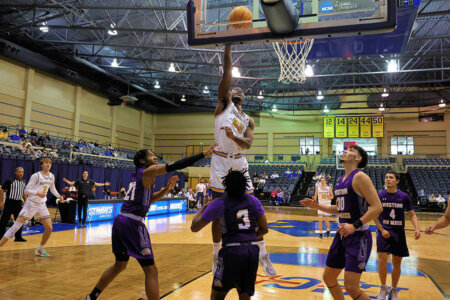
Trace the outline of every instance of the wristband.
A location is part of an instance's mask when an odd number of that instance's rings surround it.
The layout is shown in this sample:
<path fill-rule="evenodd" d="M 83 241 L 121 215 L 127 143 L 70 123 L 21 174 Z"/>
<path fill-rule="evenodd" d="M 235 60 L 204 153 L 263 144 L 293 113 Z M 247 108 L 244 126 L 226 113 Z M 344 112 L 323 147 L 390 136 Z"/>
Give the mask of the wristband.
<path fill-rule="evenodd" d="M 357 220 L 351 224 L 355 227 L 355 229 L 359 229 L 363 224 L 361 220 L 359 219 Z"/>

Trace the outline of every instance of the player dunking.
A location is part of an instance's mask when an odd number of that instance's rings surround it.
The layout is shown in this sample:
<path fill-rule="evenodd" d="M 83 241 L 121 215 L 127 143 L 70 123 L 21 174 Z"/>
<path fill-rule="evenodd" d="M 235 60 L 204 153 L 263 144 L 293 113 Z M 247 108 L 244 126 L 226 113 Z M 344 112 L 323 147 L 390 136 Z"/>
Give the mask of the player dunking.
<path fill-rule="evenodd" d="M 326 177 L 321 177 L 319 181 L 320 183 L 315 190 L 315 193 L 313 197 L 314 200 L 318 201 L 319 204 L 330 206 L 331 205 L 331 201 L 333 197 L 333 193 L 331 187 L 327 186 Z M 327 231 L 326 233 L 327 237 L 330 237 L 330 229 L 329 216 L 332 215 L 318 209 L 318 222 L 320 234 L 319 232 L 319 238 L 323 239 L 323 234 L 322 230 L 323 226 L 323 221 L 325 220 Z"/>
<path fill-rule="evenodd" d="M 218 266 L 214 276 L 211 294 L 211 299 L 216 300 L 223 300 L 231 288 L 237 288 L 240 300 L 249 299 L 254 293 L 259 257 L 259 248 L 257 245 L 257 238 L 260 238 L 269 231 L 264 209 L 258 199 L 252 195 L 246 194 L 247 181 L 251 180 L 245 175 L 245 171 L 230 171 L 223 181 L 223 185 L 225 186 L 226 196 L 218 198 L 204 206 L 196 215 L 192 222 L 191 229 L 194 233 L 200 230 L 213 220 L 220 219 L 224 227 L 222 233 L 223 247 L 219 252 Z"/>
<path fill-rule="evenodd" d="M 219 85 L 218 94 L 218 100 L 215 112 L 215 124 L 214 135 L 217 146 L 213 152 L 211 163 L 211 170 L 210 174 L 212 195 L 212 199 L 222 197 L 225 190 L 222 181 L 230 169 L 234 170 L 243 171 L 246 178 L 250 179 L 248 171 L 248 163 L 242 153 L 251 147 L 253 140 L 254 120 L 242 111 L 242 107 L 245 97 L 244 91 L 240 88 L 235 88 L 230 91 L 232 76 L 232 68 L 231 45 L 226 45 L 224 52 L 223 75 Z M 213 245 L 213 273 L 215 273 L 218 260 L 218 253 L 221 247 L 221 225 L 219 220 L 215 220 L 212 225 Z M 263 238 L 258 243 L 260 250 L 260 263 L 265 273 L 270 276 L 275 276 L 276 272 L 269 258 Z M 253 193 L 253 188 L 251 180 L 247 180 L 247 193 Z"/>
<path fill-rule="evenodd" d="M 340 157 L 345 169 L 345 175 L 339 178 L 335 186 L 336 205 L 322 205 L 311 199 L 305 199 L 300 201 L 303 205 L 332 214 L 339 214 L 339 228 L 330 248 L 327 256 L 323 279 L 334 299 L 344 300 L 344 294 L 336 279 L 345 267 L 344 285 L 347 292 L 353 299 L 366 300 L 370 299 L 360 288 L 360 279 L 370 255 L 372 244 L 372 238 L 368 223 L 379 215 L 382 211 L 382 207 L 376 191 L 369 177 L 360 170 L 366 166 L 368 161 L 367 151 L 354 144 Z"/>
<path fill-rule="evenodd" d="M 46 205 L 48 189 L 51 193 L 62 201 L 64 199 L 58 192 L 55 187 L 55 177 L 50 171 L 52 163 L 51 158 L 44 158 L 40 161 L 41 171 L 33 174 L 30 179 L 25 189 L 24 193 L 28 195 L 27 200 L 24 205 L 12 227 L 6 232 L 0 241 L 0 248 L 24 225 L 25 221 L 30 221 L 35 216 L 42 224 L 45 230 L 41 239 L 41 243 L 35 251 L 35 254 L 42 257 L 48 257 L 50 256 L 43 247 L 49 239 L 52 232 L 52 224 L 50 214 Z"/>
<path fill-rule="evenodd" d="M 383 208 L 383 212 L 374 220 L 378 228 L 377 235 L 377 249 L 379 261 L 378 268 L 379 277 L 381 282 L 381 289 L 376 300 L 385 300 L 389 294 L 389 300 L 398 300 L 397 291 L 397 285 L 400 278 L 402 258 L 409 256 L 409 253 L 406 241 L 405 228 L 405 217 L 404 210 L 408 213 L 415 229 L 415 239 L 420 239 L 420 231 L 418 219 L 414 211 L 412 202 L 409 195 L 397 189 L 400 178 L 399 174 L 394 171 L 388 171 L 385 175 L 385 185 L 387 189 L 379 192 L 378 195 L 381 201 Z M 392 288 L 388 291 L 386 284 L 388 254 L 392 254 L 392 262 L 393 266 L 392 275 Z"/>
<path fill-rule="evenodd" d="M 115 263 L 105 271 L 90 294 L 86 296 L 85 300 L 96 300 L 100 294 L 122 271 L 126 269 L 129 258 L 131 256 L 137 259 L 145 274 L 145 289 L 148 300 L 152 300 L 159 299 L 159 292 L 158 273 L 155 263 L 149 234 L 143 220 L 147 215 L 151 204 L 160 199 L 174 187 L 178 179 L 176 176 L 171 177 L 166 187 L 158 192 L 153 192 L 153 187 L 155 179 L 158 175 L 165 174 L 177 170 L 182 169 L 211 154 L 213 145 L 202 153 L 180 160 L 172 164 L 158 165 L 157 158 L 150 150 L 145 149 L 137 151 L 134 157 L 134 163 L 136 167 L 136 171 L 132 174 L 130 184 L 119 215 L 114 220 L 112 231 L 112 249 L 115 256 Z"/>

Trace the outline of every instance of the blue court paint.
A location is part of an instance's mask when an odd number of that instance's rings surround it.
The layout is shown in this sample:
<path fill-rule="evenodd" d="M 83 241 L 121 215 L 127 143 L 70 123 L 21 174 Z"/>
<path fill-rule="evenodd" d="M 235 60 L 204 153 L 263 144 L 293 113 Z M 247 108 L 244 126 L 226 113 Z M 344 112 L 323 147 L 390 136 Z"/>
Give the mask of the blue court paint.
<path fill-rule="evenodd" d="M 276 222 L 270 223 L 268 224 L 270 229 L 274 230 L 290 235 L 300 237 L 300 236 L 307 237 L 315 237 L 319 235 L 315 231 L 319 229 L 318 225 L 318 221 L 311 221 L 285 220 L 279 220 Z M 337 230 L 338 228 L 338 222 L 334 221 L 330 221 L 330 228 L 332 232 Z M 370 225 L 369 228 L 372 232 L 376 232 L 377 228 L 375 225 Z M 323 231 L 326 232 L 326 226 L 324 221 L 323 224 Z M 336 235 L 333 233 L 330 234 L 333 238 Z"/>
<path fill-rule="evenodd" d="M 271 253 L 270 258 L 273 263 L 285 264 L 303 266 L 318 267 L 322 268 L 325 267 L 326 258 L 327 254 L 309 253 Z M 418 276 L 425 277 L 425 274 L 419 271 L 414 268 L 406 266 L 402 266 L 401 273 L 403 275 Z M 366 272 L 378 272 L 378 260 L 369 259 L 366 268 Z M 392 264 L 388 262 L 387 267 L 388 274 L 392 272 Z"/>

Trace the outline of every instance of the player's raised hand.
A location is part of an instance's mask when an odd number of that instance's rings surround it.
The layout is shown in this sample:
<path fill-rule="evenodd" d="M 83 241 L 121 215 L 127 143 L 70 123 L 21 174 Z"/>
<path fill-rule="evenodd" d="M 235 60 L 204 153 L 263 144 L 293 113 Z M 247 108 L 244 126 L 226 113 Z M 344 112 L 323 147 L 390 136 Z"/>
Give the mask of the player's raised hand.
<path fill-rule="evenodd" d="M 300 203 L 301 204 L 312 209 L 318 209 L 318 205 L 316 201 L 310 198 L 306 198 L 304 199 L 299 201 Z"/>
<path fill-rule="evenodd" d="M 203 153 L 205 157 L 209 157 L 211 156 L 214 149 L 217 145 L 216 143 L 210 146 L 205 150 L 204 149 Z"/>
<path fill-rule="evenodd" d="M 223 126 L 219 129 L 224 130 L 225 130 L 226 135 L 228 138 L 233 140 L 234 136 L 232 129 L 229 127 Z"/>
<path fill-rule="evenodd" d="M 176 176 L 172 176 L 169 180 L 167 186 L 169 189 L 173 189 L 179 178 L 177 177 L 179 176 L 174 175 Z"/>
<path fill-rule="evenodd" d="M 435 229 L 435 227 L 433 226 L 428 226 L 426 230 L 426 234 L 433 234 Z"/>

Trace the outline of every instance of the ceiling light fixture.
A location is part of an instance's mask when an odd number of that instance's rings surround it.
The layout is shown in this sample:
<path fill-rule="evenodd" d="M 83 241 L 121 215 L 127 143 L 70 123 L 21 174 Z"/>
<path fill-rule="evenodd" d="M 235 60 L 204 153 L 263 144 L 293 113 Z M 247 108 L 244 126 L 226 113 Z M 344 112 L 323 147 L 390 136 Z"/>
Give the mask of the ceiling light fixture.
<path fill-rule="evenodd" d="M 328 113 L 329 111 L 329 110 L 325 104 L 323 111 L 324 113 Z"/>
<path fill-rule="evenodd" d="M 182 102 L 186 102 L 185 94 L 184 96 L 183 94 L 180 100 Z"/>
<path fill-rule="evenodd" d="M 112 36 L 114 36 L 118 34 L 117 30 L 115 29 L 116 25 L 113 23 L 111 23 L 110 26 L 111 29 L 108 30 L 107 33 Z"/>
<path fill-rule="evenodd" d="M 232 70 L 232 77 L 237 77 L 235 78 L 241 77 L 241 75 L 239 69 L 237 67 L 233 67 Z"/>
<path fill-rule="evenodd" d="M 442 98 L 439 104 L 439 107 L 445 107 L 446 105 L 446 104 Z"/>
<path fill-rule="evenodd" d="M 386 88 L 384 88 L 383 91 L 384 92 L 380 95 L 383 97 L 388 97 L 389 95 L 389 94 Z"/>
<path fill-rule="evenodd" d="M 111 63 L 111 67 L 119 67 L 119 65 L 117 61 L 117 57 L 116 59 L 115 57 Z"/>
<path fill-rule="evenodd" d="M 381 112 L 385 111 L 385 107 L 384 107 L 383 103 L 381 103 L 379 108 L 377 109 Z"/>
<path fill-rule="evenodd" d="M 314 76 L 314 72 L 312 66 L 310 65 L 306 65 L 306 67 L 304 71 L 304 75 L 307 77 L 311 77 Z"/>
<path fill-rule="evenodd" d="M 388 63 L 387 72 L 397 72 L 398 70 L 398 60 L 394 59 L 391 59 Z"/>
<path fill-rule="evenodd" d="M 320 90 L 319 89 L 318 94 L 316 97 L 317 100 L 321 100 L 325 98 L 324 97 L 322 94 L 322 91 Z"/>
<path fill-rule="evenodd" d="M 156 80 L 154 86 L 154 88 L 159 89 L 161 87 L 158 80 Z"/>
<path fill-rule="evenodd" d="M 209 90 L 208 86 L 205 86 L 203 90 L 204 95 L 205 94 L 209 94 Z"/>
<path fill-rule="evenodd" d="M 176 70 L 174 64 L 175 63 L 170 63 L 170 65 L 168 69 L 169 72 L 176 72 Z"/>
<path fill-rule="evenodd" d="M 257 99 L 261 99 L 260 100 L 264 99 L 264 97 L 262 93 L 262 91 L 260 91 L 258 97 L 257 95 Z"/>
<path fill-rule="evenodd" d="M 272 112 L 277 112 L 278 111 L 276 105 L 273 105 Z"/>
<path fill-rule="evenodd" d="M 47 26 L 47 22 L 42 22 L 42 26 L 38 28 L 40 29 L 39 30 L 45 33 L 49 31 L 49 27 Z"/>

